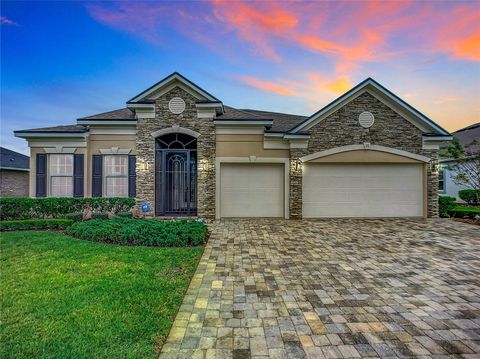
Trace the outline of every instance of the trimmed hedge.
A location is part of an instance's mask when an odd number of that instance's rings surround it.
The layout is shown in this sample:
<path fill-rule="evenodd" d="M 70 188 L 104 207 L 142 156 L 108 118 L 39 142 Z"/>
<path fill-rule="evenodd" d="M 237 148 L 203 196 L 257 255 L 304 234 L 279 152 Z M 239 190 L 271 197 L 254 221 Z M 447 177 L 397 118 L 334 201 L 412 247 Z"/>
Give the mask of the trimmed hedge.
<path fill-rule="evenodd" d="M 62 230 L 72 225 L 74 221 L 70 219 L 32 219 L 28 220 L 20 220 L 0 221 L 0 231 L 6 231 L 29 230 Z"/>
<path fill-rule="evenodd" d="M 480 190 L 469 189 L 459 190 L 458 194 L 461 199 L 469 204 L 473 205 L 477 205 L 480 204 Z"/>
<path fill-rule="evenodd" d="M 205 224 L 196 221 L 178 220 L 134 219 L 120 217 L 116 217 L 106 220 L 93 220 L 75 223 L 67 229 L 66 233 L 74 237 L 81 239 L 102 242 L 124 245 L 134 245 L 168 247 L 176 247 L 195 246 L 202 245 L 206 239 L 207 228 Z"/>
<path fill-rule="evenodd" d="M 121 198 L 117 197 L 107 198 L 58 198 L 54 197 L 44 198 L 38 198 L 12 197 L 10 198 L 0 198 L 0 220 L 14 220 L 38 218 L 61 218 L 73 213 L 83 213 L 88 210 L 94 213 L 108 213 L 115 214 L 129 211 L 135 204 L 134 198 Z"/>
<path fill-rule="evenodd" d="M 460 206 L 456 206 L 453 208 L 448 210 L 448 214 L 450 217 L 457 218 L 466 218 L 475 219 L 480 216 L 480 208 L 474 207 Z"/>
<path fill-rule="evenodd" d="M 456 202 L 455 204 L 456 199 L 454 197 L 446 196 L 439 196 L 438 201 L 439 199 L 439 216 L 442 217 L 449 217 L 448 211 L 456 206 Z"/>

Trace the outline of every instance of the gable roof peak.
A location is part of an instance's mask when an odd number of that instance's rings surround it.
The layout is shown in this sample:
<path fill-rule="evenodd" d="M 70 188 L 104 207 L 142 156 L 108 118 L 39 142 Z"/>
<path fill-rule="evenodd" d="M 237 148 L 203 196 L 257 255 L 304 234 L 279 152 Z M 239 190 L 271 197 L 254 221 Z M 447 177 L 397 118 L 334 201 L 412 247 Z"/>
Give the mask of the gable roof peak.
<path fill-rule="evenodd" d="M 303 130 L 313 123 L 315 123 L 332 113 L 349 101 L 356 94 L 365 89 L 366 86 L 371 85 L 372 91 L 368 91 L 376 94 L 396 107 L 401 109 L 415 119 L 423 128 L 427 128 L 437 135 L 446 136 L 450 136 L 449 132 L 437 124 L 432 120 L 386 88 L 371 77 L 368 77 L 348 91 L 334 100 L 330 103 L 318 111 L 290 130 L 289 133 L 296 133 Z"/>
<path fill-rule="evenodd" d="M 145 100 L 148 96 L 157 91 L 163 87 L 170 85 L 174 81 L 178 81 L 185 86 L 205 99 L 212 102 L 221 102 L 220 100 L 187 78 L 177 71 L 175 71 L 150 87 L 140 93 L 127 101 L 127 104 L 132 104 L 141 102 Z"/>

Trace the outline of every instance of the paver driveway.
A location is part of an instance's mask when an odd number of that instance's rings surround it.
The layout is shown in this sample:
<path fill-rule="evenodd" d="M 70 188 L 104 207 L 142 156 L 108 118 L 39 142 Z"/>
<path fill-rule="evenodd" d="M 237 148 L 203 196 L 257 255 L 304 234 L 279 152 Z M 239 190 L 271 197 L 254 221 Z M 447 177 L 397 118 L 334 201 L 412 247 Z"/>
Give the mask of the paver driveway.
<path fill-rule="evenodd" d="M 480 357 L 480 230 L 475 226 L 444 220 L 332 220 L 310 221 L 260 220 L 233 220 L 216 222 L 211 225 L 212 235 L 162 352 L 160 358 L 321 358 L 451 356 Z"/>

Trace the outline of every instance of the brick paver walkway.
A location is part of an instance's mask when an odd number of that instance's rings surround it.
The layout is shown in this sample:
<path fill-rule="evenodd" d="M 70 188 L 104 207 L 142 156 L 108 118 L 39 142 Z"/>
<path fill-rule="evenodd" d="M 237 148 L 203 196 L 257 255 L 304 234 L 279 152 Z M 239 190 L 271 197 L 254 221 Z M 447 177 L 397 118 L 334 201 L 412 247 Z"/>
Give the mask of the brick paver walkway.
<path fill-rule="evenodd" d="M 332 220 L 310 221 L 258 220 L 218 221 L 211 225 L 212 235 L 159 358 L 346 358 L 369 357 L 480 357 L 480 227 L 444 220 Z"/>

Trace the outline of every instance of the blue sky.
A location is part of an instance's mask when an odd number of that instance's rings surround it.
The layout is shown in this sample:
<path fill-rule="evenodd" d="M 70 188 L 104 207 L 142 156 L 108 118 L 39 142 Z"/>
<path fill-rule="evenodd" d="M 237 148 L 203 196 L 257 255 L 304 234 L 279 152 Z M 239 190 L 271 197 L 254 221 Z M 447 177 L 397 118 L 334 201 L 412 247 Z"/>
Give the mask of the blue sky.
<path fill-rule="evenodd" d="M 26 142 L 13 136 L 13 130 L 75 123 L 76 118 L 123 107 L 128 99 L 172 72 L 178 71 L 229 105 L 241 108 L 253 108 L 309 115 L 370 75 L 443 126 L 452 131 L 480 121 L 480 2 L 326 2 L 322 3 L 246 2 L 23 2 L 1 2 L 1 145 L 28 154 Z"/>

